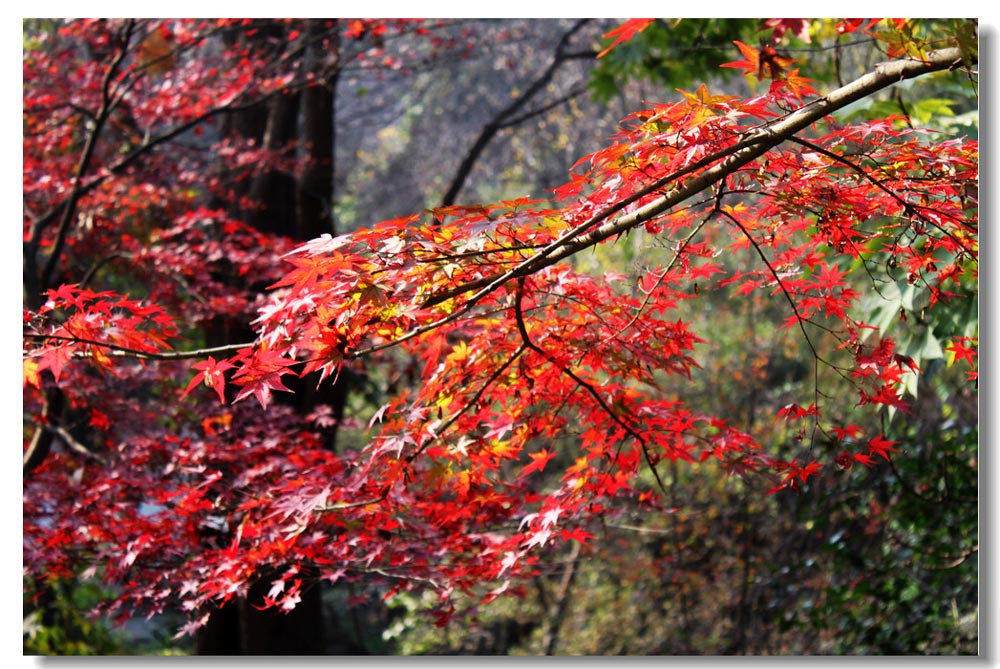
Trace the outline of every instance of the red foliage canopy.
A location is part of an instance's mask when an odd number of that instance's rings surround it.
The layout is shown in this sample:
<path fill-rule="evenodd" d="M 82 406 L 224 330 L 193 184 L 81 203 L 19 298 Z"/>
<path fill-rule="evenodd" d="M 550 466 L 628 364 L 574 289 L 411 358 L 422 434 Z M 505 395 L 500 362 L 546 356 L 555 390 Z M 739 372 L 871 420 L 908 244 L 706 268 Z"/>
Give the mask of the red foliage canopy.
<path fill-rule="evenodd" d="M 223 139 L 207 145 L 212 119 L 303 82 L 295 55 L 274 57 L 238 38 L 260 28 L 254 22 L 80 22 L 58 25 L 59 36 L 25 56 L 25 223 L 24 396 L 25 422 L 24 559 L 28 574 L 59 576 L 83 568 L 119 588 L 112 610 L 124 615 L 179 605 L 199 626 L 214 606 L 244 592 L 262 566 L 283 565 L 265 604 L 292 609 L 300 597 L 306 566 L 322 580 L 382 579 L 398 587 L 435 587 L 445 610 L 454 591 L 501 593 L 505 581 L 531 574 L 544 550 L 557 542 L 590 540 L 592 523 L 629 509 L 660 509 L 661 463 L 716 461 L 773 492 L 805 485 L 828 469 L 889 458 L 894 443 L 824 413 L 824 389 L 816 385 L 775 416 L 803 429 L 810 456 L 786 461 L 731 422 L 663 393 L 666 383 L 680 388 L 698 364 L 698 347 L 713 338 L 677 316 L 679 305 L 715 292 L 733 297 L 766 294 L 780 303 L 818 368 L 830 368 L 855 389 L 859 412 L 906 408 L 901 383 L 915 366 L 858 316 L 857 274 L 889 271 L 931 291 L 932 307 L 949 302 L 954 286 L 977 275 L 978 144 L 968 140 L 943 140 L 886 120 L 844 125 L 824 120 L 835 110 L 901 80 L 963 65 L 958 48 L 882 64 L 875 72 L 821 97 L 786 64 L 765 69 L 755 48 L 739 43 L 747 73 L 774 78 L 766 94 L 746 99 L 700 91 L 631 114 L 608 146 L 582 159 L 553 198 L 439 209 L 296 245 L 206 207 L 207 193 L 226 198 L 233 174 L 249 174 L 257 162 L 289 160 Z M 273 398 L 294 378 L 316 373 L 326 382 L 369 365 L 417 376 L 371 416 L 368 439 L 359 449 L 328 450 L 321 436 L 332 420 L 322 406 L 304 418 Z M 645 267 L 636 282 L 621 274 L 589 275 L 564 260 L 641 228 L 669 250 L 666 261 Z M 218 319 L 253 324 L 253 342 L 209 349 L 199 332 Z M 99 291 L 87 287 L 109 262 L 123 267 L 131 282 Z M 414 26 L 344 22 L 342 39 Z M 718 256 L 750 248 L 758 264 L 733 272 Z M 975 343 L 959 336 L 949 347 L 964 363 L 975 364 Z M 62 448 L 39 454 L 46 433 Z M 622 40 L 645 26 L 632 22 L 618 34 Z"/>

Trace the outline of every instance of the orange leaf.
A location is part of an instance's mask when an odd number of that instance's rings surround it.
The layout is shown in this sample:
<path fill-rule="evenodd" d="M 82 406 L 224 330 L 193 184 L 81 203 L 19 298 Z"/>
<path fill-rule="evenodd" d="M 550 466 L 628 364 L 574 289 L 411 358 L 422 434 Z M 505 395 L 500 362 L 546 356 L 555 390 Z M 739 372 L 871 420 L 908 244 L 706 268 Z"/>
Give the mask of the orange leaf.
<path fill-rule="evenodd" d="M 743 69 L 746 76 L 755 75 L 759 68 L 759 63 L 760 59 L 758 50 L 738 40 L 734 40 L 734 44 L 737 46 L 744 57 L 744 60 L 728 62 L 721 65 L 721 67 L 727 67 L 739 69 Z"/>
<path fill-rule="evenodd" d="M 784 79 L 784 83 L 788 88 L 800 101 L 803 95 L 814 95 L 818 92 L 808 83 L 814 80 L 800 76 L 798 67 L 796 69 L 789 71 Z"/>
<path fill-rule="evenodd" d="M 619 44 L 630 39 L 640 32 L 647 28 L 655 19 L 629 19 L 623 23 L 617 28 L 605 33 L 603 37 L 608 38 L 615 37 L 616 39 L 607 47 L 597 55 L 597 58 L 601 58 Z"/>

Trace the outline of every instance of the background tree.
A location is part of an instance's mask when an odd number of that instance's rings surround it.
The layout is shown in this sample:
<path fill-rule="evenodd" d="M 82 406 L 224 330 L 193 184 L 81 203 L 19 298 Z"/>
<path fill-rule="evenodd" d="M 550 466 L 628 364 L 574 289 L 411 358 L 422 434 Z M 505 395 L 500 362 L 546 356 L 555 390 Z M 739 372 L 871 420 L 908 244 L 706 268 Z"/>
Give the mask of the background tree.
<path fill-rule="evenodd" d="M 641 41 L 672 23 L 630 22 L 599 46 L 593 22 L 552 23 L 545 52 L 552 55 L 527 76 L 526 101 L 500 99 L 438 182 L 447 206 L 320 239 L 291 251 L 341 211 L 354 224 L 361 210 L 332 185 L 353 171 L 335 169 L 332 130 L 308 121 L 332 115 L 351 64 L 426 65 L 436 49 L 467 47 L 469 25 L 351 22 L 87 22 L 30 26 L 25 89 L 25 561 L 31 574 L 99 576 L 118 590 L 106 610 L 129 616 L 133 607 L 190 613 L 189 632 L 219 618 L 209 615 L 221 603 L 244 625 L 257 607 L 319 618 L 317 583 L 333 583 L 349 606 L 375 594 L 438 619 L 476 614 L 481 602 L 516 593 L 528 608 L 498 621 L 469 650 L 503 652 L 937 652 L 963 649 L 962 624 L 975 601 L 975 397 L 944 353 L 974 363 L 977 144 L 961 136 L 932 144 L 906 127 L 929 122 L 953 134 L 962 128 L 935 121 L 956 107 L 955 88 L 973 93 L 975 25 L 965 22 L 769 22 L 763 28 L 788 40 L 858 39 L 833 50 L 836 79 L 876 43 L 895 61 L 816 99 L 812 84 L 783 54 L 741 43 L 732 63 L 758 95 L 742 99 L 701 88 L 628 117 L 613 142 L 575 165 L 572 180 L 542 203 L 494 191 L 500 205 L 448 207 L 493 147 L 523 148 L 513 177 L 525 180 L 523 143 L 510 133 L 520 121 L 539 125 L 581 103 L 579 81 L 562 77 L 582 58 L 637 30 Z M 897 80 L 938 81 L 951 97 L 890 100 L 904 115 L 882 120 L 877 94 Z M 602 616 L 631 611 L 640 622 L 630 633 L 586 642 Z M 404 649 L 451 648 L 451 641 L 420 641 L 413 623 L 391 626 Z M 906 620 L 913 637 L 871 637 L 871 617 Z M 53 60 L 79 57 L 89 65 L 63 71 L 79 79 L 52 89 Z M 957 535 L 928 532 L 924 504 L 949 515 Z M 614 568 L 612 597 L 603 592 L 601 563 L 637 554 L 639 561 Z M 488 22 L 489 43 L 502 51 L 522 33 Z M 935 387 L 926 425 L 905 414 L 914 394 L 923 403 Z M 929 433 L 947 435 L 908 467 L 905 459 Z M 427 115 L 414 114 L 383 138 L 411 133 Z M 720 615 L 704 598 L 713 586 L 729 604 Z M 943 567 L 941 579 L 891 566 Z M 376 627 L 390 624 L 379 606 L 365 610 Z M 857 536 L 886 538 L 881 557 Z M 788 574 L 803 574 L 805 586 L 788 590 Z"/>

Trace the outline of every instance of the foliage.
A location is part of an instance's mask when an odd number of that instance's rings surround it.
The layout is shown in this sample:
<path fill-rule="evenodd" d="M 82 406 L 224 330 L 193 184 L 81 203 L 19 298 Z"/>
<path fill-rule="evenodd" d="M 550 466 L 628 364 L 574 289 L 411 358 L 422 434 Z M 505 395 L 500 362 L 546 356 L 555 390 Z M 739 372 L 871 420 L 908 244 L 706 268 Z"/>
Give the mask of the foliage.
<path fill-rule="evenodd" d="M 859 609 L 880 620 L 889 601 L 910 629 L 974 605 L 966 590 L 978 541 L 967 536 L 976 478 L 974 420 L 965 413 L 977 379 L 978 141 L 911 126 L 947 115 L 950 105 L 927 97 L 906 116 L 832 115 L 897 83 L 946 72 L 970 80 L 974 52 L 967 23 L 955 22 L 947 40 L 906 21 L 841 22 L 837 28 L 882 42 L 893 61 L 821 96 L 789 56 L 737 40 L 724 65 L 758 88 L 751 97 L 721 94 L 706 84 L 628 115 L 610 144 L 582 158 L 550 197 L 437 208 L 337 234 L 292 240 L 232 215 L 255 207 L 244 186 L 267 167 L 303 176 L 311 168 L 298 147 L 254 145 L 213 125 L 216 119 L 276 97 L 321 86 L 313 46 L 357 45 L 358 62 L 400 69 L 447 45 L 434 23 L 348 20 L 327 23 L 115 20 L 33 26 L 25 51 L 24 562 L 32 578 L 100 578 L 116 592 L 103 609 L 121 619 L 180 608 L 188 616 L 182 635 L 205 626 L 214 610 L 268 581 L 256 607 L 292 611 L 318 582 L 348 586 L 355 605 L 377 597 L 428 611 L 439 624 L 477 613 L 502 595 L 526 596 L 526 586 L 565 573 L 566 587 L 547 591 L 532 652 L 551 652 L 561 622 L 631 616 L 685 621 L 668 637 L 644 628 L 630 638 L 581 644 L 589 652 L 678 652 L 650 640 L 703 637 L 679 652 L 711 652 L 727 635 L 723 622 L 708 627 L 684 598 L 713 587 L 709 573 L 731 577 L 729 622 L 739 632 L 721 652 L 854 652 L 832 639 L 797 647 L 778 637 L 754 642 L 751 610 L 762 600 L 787 627 L 811 623 L 801 604 L 809 596 L 842 613 L 855 651 L 932 653 L 947 643 L 902 648 L 854 623 Z M 559 554 L 628 561 L 613 527 L 634 527 L 637 520 L 656 535 L 594 610 L 567 598 L 571 583 L 600 577 L 585 567 L 550 571 Z M 356 427 L 358 442 L 331 449 L 331 435 L 351 424 L 340 408 L 319 402 L 300 412 L 292 400 L 348 378 L 365 378 L 390 392 Z M 918 581 L 953 600 L 927 602 L 900 573 L 894 547 L 878 560 L 863 544 L 873 532 L 964 570 Z M 831 571 L 785 600 L 765 560 L 786 552 L 793 539 Z M 601 57 L 620 76 L 669 23 L 627 23 Z M 572 259 L 641 237 L 650 243 L 625 267 L 590 274 Z M 940 412 L 961 415 L 933 442 L 915 403 L 935 400 Z M 651 579 L 681 599 L 667 614 L 636 601 Z M 961 528 L 960 536 L 927 530 L 927 499 L 955 501 L 934 511 Z M 427 39 L 424 49 L 392 55 L 385 43 L 408 33 Z M 756 532 L 777 509 L 790 510 L 787 534 Z M 808 38 L 807 24 L 776 22 L 768 28 Z M 682 502 L 676 488 L 705 480 L 702 495 Z M 856 491 L 848 503 L 820 495 L 836 485 Z M 946 489 L 916 489 L 904 482 L 931 480 L 938 471 Z M 830 511 L 828 525 L 816 526 L 816 508 Z M 686 520 L 712 512 L 712 525 Z M 717 316 L 734 304 L 738 318 Z"/>
<path fill-rule="evenodd" d="M 648 24 L 626 41 L 615 40 L 608 45 L 593 72 L 591 88 L 597 100 L 606 101 L 618 94 L 624 81 L 634 78 L 642 78 L 674 87 L 689 87 L 704 73 L 715 71 L 731 58 L 726 49 L 735 40 L 752 41 L 758 33 L 760 22 L 746 19 L 694 19 L 672 20 L 657 19 Z"/>
<path fill-rule="evenodd" d="M 158 655 L 188 655 L 185 643 L 157 637 L 157 632 L 142 634 L 115 629 L 107 620 L 91 615 L 92 611 L 111 595 L 92 583 L 79 583 L 66 579 L 59 579 L 37 588 L 30 583 L 25 583 L 25 610 L 30 612 L 25 616 L 23 651 L 25 655 L 49 655 L 72 656 L 153 654 Z M 51 599 L 42 605 L 38 599 Z"/>
<path fill-rule="evenodd" d="M 120 654 L 123 644 L 120 638 L 98 622 L 87 619 L 85 612 L 96 606 L 102 599 L 92 586 L 82 586 L 70 589 L 62 582 L 51 587 L 56 594 L 55 614 L 49 616 L 49 620 L 43 620 L 42 610 L 38 607 L 26 616 L 25 625 L 24 653 L 28 655 L 109 655 Z M 33 593 L 31 587 L 25 587 L 26 599 L 30 600 Z"/>

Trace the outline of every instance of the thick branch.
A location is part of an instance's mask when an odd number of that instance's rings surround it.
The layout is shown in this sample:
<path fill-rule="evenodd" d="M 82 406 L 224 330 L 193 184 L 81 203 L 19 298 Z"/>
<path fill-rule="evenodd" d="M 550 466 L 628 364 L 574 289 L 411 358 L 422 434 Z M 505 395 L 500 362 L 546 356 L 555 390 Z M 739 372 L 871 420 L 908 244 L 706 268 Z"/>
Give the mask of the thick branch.
<path fill-rule="evenodd" d="M 544 655 L 549 656 L 554 655 L 559 636 L 560 627 L 568 605 L 571 591 L 576 574 L 581 554 L 581 543 L 574 541 L 571 548 L 571 552 L 557 592 L 555 601 L 549 609 L 549 624 L 544 635 Z"/>
<path fill-rule="evenodd" d="M 431 298 L 427 304 L 436 304 L 461 294 L 476 291 L 466 303 L 469 307 L 510 280 L 535 273 L 583 250 L 642 225 L 698 193 L 713 186 L 741 168 L 822 118 L 900 81 L 961 65 L 961 53 L 957 47 L 930 54 L 927 61 L 904 60 L 880 63 L 874 71 L 804 106 L 773 123 L 749 131 L 742 140 L 705 158 L 694 165 L 662 178 L 570 231 L 538 253 L 507 272 L 466 283 Z M 626 206 L 662 189 L 699 168 L 716 163 L 682 185 L 630 213 L 610 218 Z"/>
<path fill-rule="evenodd" d="M 880 63 L 875 70 L 771 123 L 750 130 L 736 143 L 658 180 L 607 208 L 570 230 L 534 255 L 507 271 L 464 283 L 433 295 L 423 303 L 424 307 L 434 306 L 461 295 L 472 293 L 460 308 L 441 318 L 414 329 L 394 340 L 353 352 L 351 358 L 358 358 L 396 345 L 459 319 L 470 312 L 479 301 L 512 280 L 531 275 L 581 251 L 636 228 L 719 183 L 738 170 L 822 118 L 898 82 L 942 70 L 960 67 L 963 59 L 957 47 L 930 54 L 927 61 L 903 60 Z M 612 218 L 628 206 L 705 167 L 707 168 L 683 184 L 632 212 Z"/>

